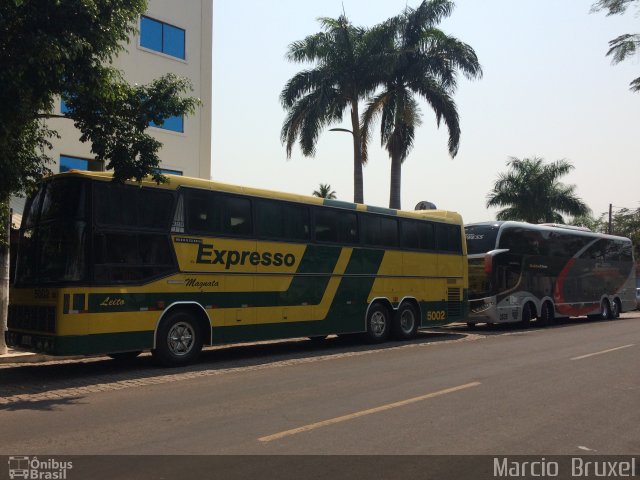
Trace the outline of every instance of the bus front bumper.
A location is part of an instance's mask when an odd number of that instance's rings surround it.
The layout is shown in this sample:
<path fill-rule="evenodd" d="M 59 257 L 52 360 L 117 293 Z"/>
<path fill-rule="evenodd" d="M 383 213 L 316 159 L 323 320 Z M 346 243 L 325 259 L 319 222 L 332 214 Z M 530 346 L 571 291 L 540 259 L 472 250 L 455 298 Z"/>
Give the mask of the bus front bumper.
<path fill-rule="evenodd" d="M 52 355 L 60 355 L 56 348 L 56 338 L 53 336 L 12 331 L 6 331 L 5 336 L 7 345 L 12 347 L 25 348 L 31 351 Z"/>
<path fill-rule="evenodd" d="M 495 323 L 498 316 L 497 307 L 495 301 L 495 297 L 490 297 L 481 299 L 469 301 L 469 316 L 466 322 L 475 324 L 480 323 Z"/>

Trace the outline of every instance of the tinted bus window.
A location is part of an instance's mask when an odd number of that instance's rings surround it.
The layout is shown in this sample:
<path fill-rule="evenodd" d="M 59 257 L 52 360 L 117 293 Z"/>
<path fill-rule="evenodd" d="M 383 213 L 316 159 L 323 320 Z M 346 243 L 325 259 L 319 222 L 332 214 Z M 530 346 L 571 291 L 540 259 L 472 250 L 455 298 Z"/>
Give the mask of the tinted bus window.
<path fill-rule="evenodd" d="M 414 249 L 420 248 L 420 243 L 419 238 L 418 227 L 419 223 L 414 221 L 404 220 L 400 220 L 401 232 L 401 246 L 405 248 Z"/>
<path fill-rule="evenodd" d="M 409 220 L 400 220 L 401 230 L 401 246 L 405 248 L 428 250 L 435 251 L 435 238 L 434 225 L 429 222 L 421 222 Z"/>
<path fill-rule="evenodd" d="M 192 233 L 215 235 L 219 234 L 247 236 L 252 234 L 251 203 L 249 199 L 220 193 L 194 190 L 187 190 L 186 208 L 187 230 Z"/>
<path fill-rule="evenodd" d="M 46 186 L 40 216 L 40 222 L 55 219 L 83 219 L 86 215 L 86 187 L 87 183 L 78 179 L 63 179 L 55 182 L 51 182 Z"/>
<path fill-rule="evenodd" d="M 256 235 L 266 237 L 288 240 L 307 240 L 309 237 L 309 210 L 307 207 L 268 200 L 254 200 L 256 211 Z"/>
<path fill-rule="evenodd" d="M 215 193 L 203 191 L 188 191 L 186 198 L 186 218 L 188 231 L 195 233 L 203 233 L 218 234 L 223 233 L 223 223 L 222 206 Z"/>
<path fill-rule="evenodd" d="M 462 253 L 460 230 L 460 226 L 436 223 L 435 227 L 436 247 L 437 251 L 442 251 L 456 253 Z"/>
<path fill-rule="evenodd" d="M 149 229 L 168 230 L 171 222 L 173 199 L 172 193 L 160 190 L 113 184 L 95 184 L 96 222 L 101 225 L 124 227 L 135 227 Z"/>
<path fill-rule="evenodd" d="M 237 235 L 251 235 L 252 231 L 251 203 L 249 199 L 229 196 L 227 197 L 223 197 L 223 207 L 225 215 L 225 224 L 224 226 L 225 232 Z"/>
<path fill-rule="evenodd" d="M 420 223 L 418 229 L 419 234 L 420 248 L 424 250 L 432 251 L 436 249 L 435 232 L 435 227 L 433 223 Z M 460 244 L 459 235 L 458 233 L 458 244 Z M 459 233 L 459 228 L 457 230 Z"/>
<path fill-rule="evenodd" d="M 363 241 L 365 244 L 377 246 L 398 246 L 398 224 L 396 219 L 385 217 L 380 217 L 372 215 L 361 215 L 361 221 Z"/>
<path fill-rule="evenodd" d="M 485 253 L 496 249 L 496 241 L 499 229 L 499 226 L 487 225 L 472 225 L 468 226 L 465 226 L 465 231 L 467 246 L 468 255 Z"/>

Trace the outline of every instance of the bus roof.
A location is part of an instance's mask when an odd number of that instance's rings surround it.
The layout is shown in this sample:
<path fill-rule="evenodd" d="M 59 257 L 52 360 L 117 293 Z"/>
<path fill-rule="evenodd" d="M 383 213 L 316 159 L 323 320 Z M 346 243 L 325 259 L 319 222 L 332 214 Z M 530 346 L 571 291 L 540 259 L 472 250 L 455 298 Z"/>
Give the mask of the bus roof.
<path fill-rule="evenodd" d="M 164 174 L 169 179 L 168 183 L 158 184 L 150 177 L 146 177 L 140 184 L 144 186 L 174 190 L 180 187 L 188 187 L 254 196 L 317 205 L 321 205 L 364 212 L 380 213 L 389 215 L 420 219 L 429 219 L 454 224 L 462 225 L 462 216 L 456 212 L 444 210 L 422 210 L 414 211 L 398 210 L 343 201 L 339 200 L 325 199 L 317 197 L 243 186 L 202 179 L 193 177 Z M 48 181 L 59 178 L 72 176 L 110 182 L 114 176 L 111 172 L 98 172 L 78 170 L 73 170 L 53 175 L 45 180 Z M 136 181 L 127 181 L 126 184 L 139 185 Z"/>
<path fill-rule="evenodd" d="M 466 226 L 493 226 L 501 229 L 509 226 L 522 228 L 537 231 L 551 231 L 580 236 L 584 236 L 606 238 L 620 240 L 631 241 L 630 238 L 618 236 L 600 233 L 578 227 L 550 224 L 532 224 L 527 222 L 509 221 L 489 221 L 485 222 L 476 222 L 464 225 Z"/>

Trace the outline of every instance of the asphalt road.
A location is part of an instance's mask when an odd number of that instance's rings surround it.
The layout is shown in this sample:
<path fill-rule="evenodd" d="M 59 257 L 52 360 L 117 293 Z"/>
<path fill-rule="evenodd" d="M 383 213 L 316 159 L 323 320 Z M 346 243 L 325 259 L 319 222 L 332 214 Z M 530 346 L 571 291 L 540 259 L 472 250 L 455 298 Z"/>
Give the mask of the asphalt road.
<path fill-rule="evenodd" d="M 198 365 L 180 369 L 157 369 L 145 355 L 127 367 L 105 359 L 56 362 L 36 365 L 0 367 L 0 455 L 133 454 L 453 454 L 525 455 L 640 454 L 640 313 L 632 312 L 615 321 L 570 320 L 552 328 L 521 330 L 511 327 L 472 330 L 459 326 L 422 332 L 416 340 L 407 343 L 391 342 L 377 346 L 362 345 L 353 340 L 331 339 L 320 345 L 305 340 L 209 349 Z"/>

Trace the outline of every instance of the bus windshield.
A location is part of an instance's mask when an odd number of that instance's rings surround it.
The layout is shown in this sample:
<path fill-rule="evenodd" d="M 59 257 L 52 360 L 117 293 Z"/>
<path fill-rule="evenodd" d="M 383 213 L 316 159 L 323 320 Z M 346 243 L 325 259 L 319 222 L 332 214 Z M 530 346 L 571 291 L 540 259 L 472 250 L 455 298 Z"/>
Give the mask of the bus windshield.
<path fill-rule="evenodd" d="M 499 226 L 495 225 L 469 225 L 465 227 L 465 231 L 468 255 L 480 254 L 488 252 L 496 248 L 496 240 L 499 229 Z"/>
<path fill-rule="evenodd" d="M 17 284 L 43 284 L 66 282 L 77 282 L 85 280 L 87 275 L 86 249 L 87 241 L 87 182 L 77 178 L 67 178 L 47 182 L 28 200 L 20 232 L 20 243 L 17 260 L 15 280 Z"/>

